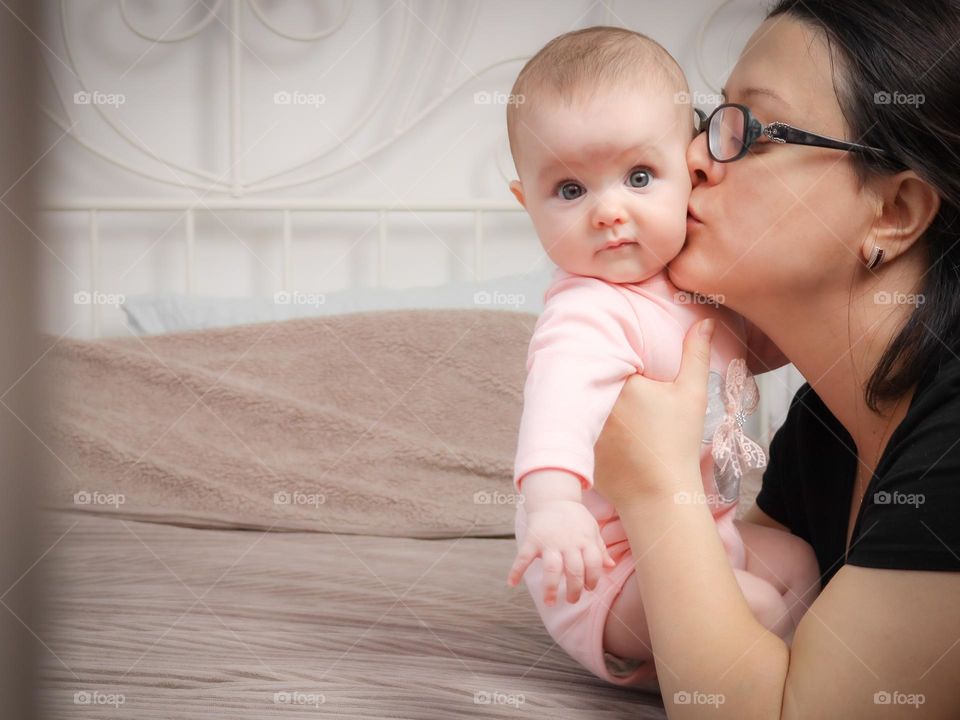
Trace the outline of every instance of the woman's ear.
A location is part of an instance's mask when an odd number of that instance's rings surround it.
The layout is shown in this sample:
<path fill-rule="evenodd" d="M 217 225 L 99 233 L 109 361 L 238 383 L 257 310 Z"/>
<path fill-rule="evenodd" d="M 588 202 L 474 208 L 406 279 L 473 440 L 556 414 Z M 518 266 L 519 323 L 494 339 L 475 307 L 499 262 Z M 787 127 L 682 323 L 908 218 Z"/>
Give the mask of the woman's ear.
<path fill-rule="evenodd" d="M 524 194 L 521 183 L 517 180 L 514 180 L 509 183 L 509 187 L 511 191 L 517 199 L 521 206 L 526 207 Z"/>
<path fill-rule="evenodd" d="M 884 259 L 889 260 L 907 251 L 923 234 L 932 222 L 940 208 L 940 197 L 935 188 L 910 169 L 884 178 L 875 186 L 882 204 L 870 240 L 862 250 L 865 259 L 869 258 L 874 243 L 884 250 Z"/>

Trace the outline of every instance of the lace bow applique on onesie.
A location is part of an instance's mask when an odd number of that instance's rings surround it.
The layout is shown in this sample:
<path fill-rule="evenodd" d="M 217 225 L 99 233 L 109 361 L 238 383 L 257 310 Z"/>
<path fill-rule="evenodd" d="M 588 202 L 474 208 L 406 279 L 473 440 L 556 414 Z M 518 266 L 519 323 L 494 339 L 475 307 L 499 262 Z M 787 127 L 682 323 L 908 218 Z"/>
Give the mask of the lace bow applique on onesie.
<path fill-rule="evenodd" d="M 709 371 L 707 404 L 702 443 L 711 444 L 714 463 L 714 473 L 717 490 L 723 502 L 732 502 L 738 498 L 740 486 L 740 480 L 747 469 L 758 469 L 766 466 L 766 457 L 762 448 L 744 433 L 743 428 L 747 417 L 757 409 L 759 402 L 759 391 L 754 378 L 747 369 L 743 358 L 734 358 L 727 369 L 725 382 L 721 374 L 713 370 Z"/>

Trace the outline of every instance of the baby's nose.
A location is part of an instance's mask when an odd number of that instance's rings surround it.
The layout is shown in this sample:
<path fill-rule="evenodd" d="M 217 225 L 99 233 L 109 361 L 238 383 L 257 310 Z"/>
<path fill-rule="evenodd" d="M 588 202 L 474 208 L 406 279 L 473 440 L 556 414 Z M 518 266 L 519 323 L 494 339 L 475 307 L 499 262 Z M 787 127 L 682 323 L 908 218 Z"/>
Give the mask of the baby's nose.
<path fill-rule="evenodd" d="M 599 201 L 593 211 L 593 223 L 596 228 L 607 228 L 622 224 L 626 221 L 626 213 L 622 205 L 614 202 L 606 201 Z"/>

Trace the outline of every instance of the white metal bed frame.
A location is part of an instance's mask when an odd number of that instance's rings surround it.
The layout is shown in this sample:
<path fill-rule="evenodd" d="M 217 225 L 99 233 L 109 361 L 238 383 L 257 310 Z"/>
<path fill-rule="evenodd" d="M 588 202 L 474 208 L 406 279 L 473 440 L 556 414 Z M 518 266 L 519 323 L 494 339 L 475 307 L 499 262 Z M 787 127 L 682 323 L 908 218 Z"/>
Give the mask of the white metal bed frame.
<path fill-rule="evenodd" d="M 399 61 L 409 42 L 412 10 L 398 0 L 390 8 L 399 3 L 405 7 L 399 45 L 391 62 L 384 65 L 394 68 L 368 106 L 336 142 L 289 166 L 248 181 L 243 177 L 243 116 L 242 112 L 243 84 L 243 8 L 249 5 L 255 18 L 274 34 L 293 42 L 313 42 L 330 35 L 343 25 L 353 6 L 352 0 L 345 0 L 342 12 L 330 27 L 310 34 L 296 35 L 281 30 L 269 22 L 256 0 L 216 0 L 201 20 L 188 30 L 171 37 L 151 35 L 139 29 L 130 19 L 126 0 L 118 0 L 122 19 L 133 33 L 153 43 L 178 43 L 194 38 L 215 19 L 227 28 L 229 35 L 229 80 L 228 84 L 229 146 L 228 169 L 221 174 L 187 166 L 167 158 L 162 158 L 117 124 L 99 103 L 91 106 L 117 136 L 140 153 L 164 166 L 207 181 L 204 185 L 192 179 L 179 178 L 175 181 L 158 173 L 146 171 L 115 158 L 72 129 L 70 112 L 61 95 L 55 77 L 44 57 L 44 66 L 57 93 L 65 120 L 45 108 L 43 112 L 51 121 L 83 147 L 106 162 L 158 183 L 201 191 L 227 193 L 236 198 L 255 193 L 266 193 L 312 183 L 339 173 L 360 163 L 394 143 L 469 83 L 497 67 L 526 60 L 530 56 L 513 56 L 487 65 L 459 82 L 452 80 L 456 64 L 450 65 L 441 93 L 408 121 L 410 104 L 432 62 L 450 0 L 437 0 L 441 11 L 428 31 L 432 38 L 392 132 L 380 142 L 352 161 L 299 179 L 270 182 L 316 162 L 335 151 L 358 132 L 372 117 L 393 85 L 402 65 Z M 89 86 L 77 64 L 72 44 L 67 0 L 60 0 L 59 26 L 66 56 L 63 65 L 75 76 L 81 92 L 89 93 Z M 464 52 L 479 10 L 480 0 L 476 0 L 456 53 L 458 57 Z M 217 16 L 224 7 L 229 7 L 227 24 Z M 502 166 L 498 162 L 498 168 L 506 180 Z"/>
<path fill-rule="evenodd" d="M 293 215 L 297 212 L 368 212 L 377 214 L 377 287 L 384 287 L 387 269 L 388 217 L 392 213 L 462 212 L 473 216 L 474 280 L 484 280 L 483 246 L 484 242 L 484 214 L 492 212 L 519 212 L 523 210 L 517 203 L 483 200 L 436 202 L 428 204 L 413 203 L 400 206 L 366 202 L 332 201 L 309 199 L 260 200 L 254 199 L 225 199 L 204 201 L 198 209 L 198 203 L 180 200 L 125 198 L 103 199 L 80 199 L 45 205 L 44 210 L 56 212 L 78 212 L 87 214 L 90 278 L 88 290 L 92 297 L 101 291 L 99 215 L 104 212 L 180 212 L 185 221 L 184 266 L 187 294 L 192 295 L 196 292 L 195 223 L 197 211 L 258 211 L 278 213 L 282 227 L 281 241 L 282 253 L 281 291 L 293 290 L 290 285 L 293 247 Z M 91 335 L 95 338 L 100 336 L 100 303 L 90 302 Z"/>
<path fill-rule="evenodd" d="M 281 290 L 290 291 L 295 214 L 306 212 L 342 212 L 375 213 L 377 218 L 377 287 L 384 287 L 387 269 L 387 245 L 390 214 L 402 213 L 460 212 L 473 219 L 474 280 L 484 280 L 484 216 L 489 213 L 513 213 L 523 211 L 518 203 L 479 199 L 423 203 L 398 204 L 304 198 L 261 199 L 255 195 L 305 185 L 327 178 L 359 164 L 397 141 L 471 81 L 500 66 L 527 60 L 527 56 L 510 57 L 487 65 L 466 79 L 454 83 L 452 63 L 439 96 L 408 121 L 411 101 L 432 62 L 449 5 L 448 0 L 438 0 L 439 14 L 430 26 L 425 24 L 432 38 L 392 133 L 352 161 L 295 180 L 284 177 L 326 157 L 359 131 L 375 113 L 396 79 L 409 38 L 411 9 L 405 5 L 400 42 L 392 63 L 393 71 L 365 109 L 339 141 L 283 169 L 247 181 L 242 168 L 244 122 L 242 113 L 244 8 L 271 33 L 291 42 L 314 42 L 329 36 L 344 26 L 353 9 L 353 0 L 343 0 L 341 11 L 329 26 L 310 33 L 296 34 L 283 30 L 270 21 L 257 0 L 213 0 L 203 17 L 190 28 L 175 35 L 155 35 L 142 30 L 131 17 L 127 0 L 117 0 L 121 18 L 131 32 L 151 43 L 180 43 L 194 38 L 215 21 L 229 30 L 229 167 L 223 175 L 185 165 L 160 156 L 122 128 L 99 103 L 92 107 L 114 134 L 150 161 L 191 176 L 174 181 L 156 172 L 126 163 L 79 134 L 46 55 L 42 62 L 56 93 L 64 118 L 43 107 L 44 115 L 80 146 L 107 163 L 157 183 L 192 190 L 198 197 L 183 200 L 145 197 L 102 197 L 55 200 L 41 204 L 41 211 L 86 214 L 90 278 L 88 290 L 94 297 L 101 289 L 100 216 L 112 212 L 176 212 L 185 222 L 183 265 L 187 295 L 196 293 L 197 268 L 195 259 L 197 214 L 233 211 L 258 211 L 278 214 L 282 255 Z M 81 92 L 89 92 L 73 48 L 67 0 L 59 0 L 59 27 L 66 58 L 60 61 L 74 77 Z M 703 52 L 705 33 L 717 14 L 736 0 L 721 0 L 702 22 L 697 34 L 696 62 L 701 75 L 711 88 L 719 85 L 709 74 Z M 471 36 L 481 0 L 471 4 L 469 17 L 455 54 L 461 56 Z M 90 302 L 90 330 L 93 337 L 101 336 L 101 304 Z M 604 24 L 614 24 L 613 0 L 605 0 Z M 769 413 L 760 412 L 760 431 L 766 439 L 770 430 Z M 768 374 L 759 378 L 764 395 L 771 391 Z M 497 168 L 505 182 L 510 180 L 498 156 Z"/>
<path fill-rule="evenodd" d="M 101 288 L 100 215 L 105 212 L 122 211 L 148 212 L 173 211 L 186 221 L 184 265 L 188 295 L 196 290 L 195 225 L 197 212 L 246 210 L 278 212 L 282 230 L 282 290 L 290 290 L 293 240 L 293 215 L 297 212 L 369 212 L 377 214 L 378 240 L 377 286 L 382 288 L 386 275 L 386 251 L 390 213 L 464 212 L 472 216 L 474 245 L 474 279 L 483 279 L 483 219 L 486 212 L 515 212 L 523 210 L 517 203 L 478 199 L 425 203 L 378 203 L 296 198 L 256 199 L 253 195 L 314 183 L 359 164 L 394 143 L 468 83 L 497 67 L 525 60 L 526 56 L 510 57 L 488 65 L 461 81 L 454 84 L 452 63 L 440 95 L 407 122 L 411 100 L 431 64 L 440 37 L 438 33 L 448 12 L 449 0 L 439 0 L 439 15 L 428 29 L 432 39 L 392 133 L 351 162 L 298 179 L 281 179 L 285 176 L 322 159 L 359 131 L 371 119 L 395 80 L 411 33 L 411 8 L 404 13 L 399 46 L 390 64 L 395 69 L 371 102 L 339 141 L 281 170 L 247 181 L 242 173 L 243 116 L 241 110 L 243 83 L 243 35 L 244 7 L 271 33 L 293 42 L 313 42 L 329 36 L 342 27 L 353 9 L 353 0 L 345 0 L 337 18 L 327 27 L 311 33 L 292 34 L 273 25 L 256 0 L 216 0 L 192 27 L 175 35 L 153 35 L 139 28 L 129 14 L 128 0 L 117 0 L 121 18 L 131 32 L 152 43 L 181 43 L 197 36 L 216 19 L 229 30 L 229 168 L 222 174 L 189 167 L 157 154 L 115 122 L 99 103 L 91 106 L 117 136 L 148 159 L 192 176 L 175 181 L 117 158 L 77 132 L 55 76 L 44 56 L 44 66 L 55 90 L 64 119 L 44 107 L 44 115 L 82 147 L 107 163 L 160 184 L 190 189 L 199 195 L 193 200 L 124 197 L 82 198 L 46 202 L 40 209 L 53 212 L 79 212 L 87 214 L 90 273 L 89 292 L 94 296 Z M 73 48 L 68 2 L 59 0 L 59 28 L 66 55 L 62 63 L 76 79 L 80 92 L 89 93 L 90 83 L 85 81 Z M 475 23 L 480 4 L 478 0 L 470 6 L 470 16 L 455 54 L 462 55 Z M 99 338 L 101 306 L 90 302 L 91 335 Z M 499 160 L 496 166 L 506 183 L 509 179 Z M 205 199 L 212 192 L 219 197 Z M 608 19 L 613 8 L 607 7 Z"/>
<path fill-rule="evenodd" d="M 215 0 L 193 26 L 172 36 L 169 30 L 158 35 L 142 30 L 131 16 L 127 0 L 117 0 L 121 20 L 132 33 L 154 44 L 176 44 L 195 38 L 216 20 L 229 31 L 229 81 L 228 85 L 229 145 L 229 167 L 221 175 L 199 168 L 193 168 L 160 156 L 118 124 L 99 103 L 91 106 L 115 135 L 151 161 L 192 176 L 175 181 L 112 156 L 75 130 L 75 124 L 45 54 L 42 61 L 56 94 L 64 119 L 44 107 L 44 115 L 82 147 L 105 162 L 155 182 L 202 192 L 195 200 L 171 200 L 155 198 L 81 198 L 49 202 L 40 209 L 57 212 L 82 212 L 87 213 L 91 296 L 101 290 L 99 214 L 112 211 L 175 211 L 186 221 L 185 270 L 188 295 L 196 291 L 195 234 L 196 213 L 235 210 L 279 211 L 282 225 L 282 290 L 290 290 L 293 213 L 300 211 L 375 212 L 378 217 L 378 252 L 377 285 L 384 286 L 389 214 L 401 212 L 417 213 L 458 211 L 473 215 L 474 257 L 474 279 L 483 280 L 483 215 L 488 212 L 521 212 L 517 203 L 476 199 L 452 202 L 397 204 L 301 199 L 258 200 L 249 196 L 313 183 L 357 165 L 397 141 L 463 87 L 496 67 L 526 60 L 528 56 L 511 57 L 491 63 L 460 82 L 454 82 L 452 62 L 439 96 L 407 122 L 411 102 L 433 60 L 450 1 L 438 0 L 439 13 L 428 28 L 431 40 L 391 134 L 351 162 L 298 179 L 282 178 L 329 155 L 359 131 L 374 115 L 399 73 L 401 58 L 409 43 L 412 9 L 405 5 L 398 47 L 392 61 L 385 66 L 395 68 L 371 102 L 337 142 L 285 168 L 248 181 L 244 178 L 242 164 L 243 123 L 242 104 L 245 7 L 252 17 L 275 35 L 291 42 L 310 43 L 326 38 L 342 28 L 353 10 L 353 0 L 344 0 L 339 14 L 327 27 L 308 33 L 293 34 L 274 25 L 256 0 Z M 90 93 L 74 51 L 67 0 L 59 0 L 59 29 L 66 57 L 61 62 L 76 79 L 80 92 Z M 703 36 L 715 16 L 735 0 L 723 0 L 704 19 L 698 31 L 696 60 L 702 76 L 708 78 L 703 52 Z M 482 0 L 471 3 L 469 17 L 454 54 L 461 57 L 472 34 Z M 91 334 L 97 338 L 100 333 L 100 304 L 90 303 Z M 605 0 L 604 23 L 611 25 L 616 17 L 613 0 Z M 511 179 L 498 156 L 497 169 L 506 183 Z M 205 199 L 210 192 L 220 195 L 215 199 Z"/>

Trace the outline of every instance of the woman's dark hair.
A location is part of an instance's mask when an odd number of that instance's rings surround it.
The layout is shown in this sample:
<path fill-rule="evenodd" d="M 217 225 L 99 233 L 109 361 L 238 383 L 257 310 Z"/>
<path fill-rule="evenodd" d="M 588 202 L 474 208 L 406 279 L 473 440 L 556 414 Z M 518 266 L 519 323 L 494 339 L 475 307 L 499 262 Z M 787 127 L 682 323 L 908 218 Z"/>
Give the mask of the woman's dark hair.
<path fill-rule="evenodd" d="M 916 293 L 923 299 L 884 352 L 866 386 L 866 405 L 876 412 L 881 401 L 900 399 L 945 352 L 960 352 L 960 133 L 960 0 L 926 0 L 914 3 L 898 0 L 778 0 L 767 17 L 786 15 L 820 31 L 839 66 L 834 68 L 834 89 L 853 140 L 892 152 L 895 161 L 864 153 L 849 154 L 862 184 L 871 176 L 910 168 L 939 192 L 942 205 L 920 241 L 927 246 L 928 264 Z"/>

